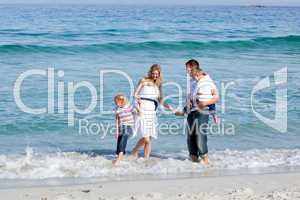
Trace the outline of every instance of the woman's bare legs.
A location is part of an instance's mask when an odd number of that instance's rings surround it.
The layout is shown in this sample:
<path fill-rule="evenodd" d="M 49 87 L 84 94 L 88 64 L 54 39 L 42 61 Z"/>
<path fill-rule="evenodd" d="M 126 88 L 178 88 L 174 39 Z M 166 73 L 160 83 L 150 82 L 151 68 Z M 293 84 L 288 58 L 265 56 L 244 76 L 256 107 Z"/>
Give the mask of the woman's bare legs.
<path fill-rule="evenodd" d="M 144 140 L 144 157 L 145 159 L 149 159 L 151 151 L 151 138 L 149 137 L 145 137 L 143 138 Z"/>
<path fill-rule="evenodd" d="M 139 149 L 143 146 L 144 146 L 144 157 L 145 159 L 149 159 L 151 151 L 151 138 L 149 137 L 144 137 L 140 139 L 134 148 L 132 152 L 132 155 L 136 158 L 138 158 Z"/>
<path fill-rule="evenodd" d="M 144 147 L 144 138 L 141 138 L 138 142 L 134 148 L 132 152 L 132 155 L 136 158 L 138 158 L 139 154 L 138 156 L 139 152 L 139 150 L 143 145 Z"/>

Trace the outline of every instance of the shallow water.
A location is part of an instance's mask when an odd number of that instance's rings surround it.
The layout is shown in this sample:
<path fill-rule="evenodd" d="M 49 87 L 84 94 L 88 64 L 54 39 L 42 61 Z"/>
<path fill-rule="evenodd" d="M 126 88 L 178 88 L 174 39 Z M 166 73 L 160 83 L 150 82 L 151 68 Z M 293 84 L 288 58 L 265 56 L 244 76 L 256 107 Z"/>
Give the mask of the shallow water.
<path fill-rule="evenodd" d="M 25 155 L 17 156 L 0 156 L 0 179 L 26 179 L 31 180 L 40 179 L 46 179 L 50 180 L 54 178 L 63 178 L 62 182 L 68 182 L 69 178 L 81 178 L 82 181 L 105 180 L 127 180 L 143 178 L 175 178 L 207 176 L 220 176 L 229 175 L 246 174 L 299 171 L 300 167 L 300 154 L 299 150 L 273 149 L 268 149 L 260 150 L 256 149 L 243 151 L 231 150 L 227 149 L 224 151 L 210 151 L 210 165 L 206 166 L 198 163 L 192 163 L 188 158 L 186 151 L 175 153 L 168 153 L 154 154 L 150 160 L 145 160 L 142 158 L 136 160 L 130 156 L 126 156 L 124 160 L 116 166 L 111 165 L 113 154 L 100 155 L 100 152 L 93 151 L 87 152 L 64 152 L 50 153 L 46 155 L 34 152 L 31 148 L 27 148 Z"/>

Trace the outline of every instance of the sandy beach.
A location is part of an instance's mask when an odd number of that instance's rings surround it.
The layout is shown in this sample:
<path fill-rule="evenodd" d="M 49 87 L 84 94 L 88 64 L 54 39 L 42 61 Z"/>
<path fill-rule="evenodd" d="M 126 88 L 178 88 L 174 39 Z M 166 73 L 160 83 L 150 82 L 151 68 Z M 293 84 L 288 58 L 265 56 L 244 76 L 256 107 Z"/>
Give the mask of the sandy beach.
<path fill-rule="evenodd" d="M 140 200 L 185 199 L 203 199 L 218 200 L 231 199 L 252 200 L 256 199 L 277 200 L 281 199 L 290 200 L 300 199 L 300 173 L 284 173 L 270 174 L 248 175 L 227 176 L 207 177 L 177 179 L 159 180 L 118 181 L 99 182 L 91 184 L 70 185 L 58 186 L 43 186 L 24 188 L 2 189 L 0 191 L 1 199 L 10 200 L 16 200 L 20 199 L 25 200 L 73 200 L 82 200 L 86 199 L 97 200 L 108 200 L 117 199 Z"/>

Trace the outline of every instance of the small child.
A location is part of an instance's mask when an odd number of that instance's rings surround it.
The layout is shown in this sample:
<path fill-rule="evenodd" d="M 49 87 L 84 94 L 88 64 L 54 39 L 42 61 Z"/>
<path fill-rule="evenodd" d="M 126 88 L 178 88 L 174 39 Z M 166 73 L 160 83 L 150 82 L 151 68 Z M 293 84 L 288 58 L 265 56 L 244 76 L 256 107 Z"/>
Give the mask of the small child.
<path fill-rule="evenodd" d="M 205 74 L 201 69 L 193 69 L 192 72 L 192 76 L 197 82 L 196 91 L 196 100 L 197 104 L 207 101 L 213 98 L 212 94 L 212 90 L 217 88 L 213 82 L 209 76 L 210 75 Z M 211 114 L 215 123 L 218 123 L 218 119 L 216 115 L 216 104 L 209 104 L 211 105 L 207 105 L 209 113 Z"/>
<path fill-rule="evenodd" d="M 122 159 L 125 152 L 128 138 L 133 134 L 134 118 L 134 113 L 138 110 L 132 106 L 128 101 L 126 97 L 122 94 L 119 94 L 115 96 L 114 100 L 117 107 L 116 112 L 116 128 L 117 146 L 116 155 L 117 153 L 117 158 L 113 162 L 114 165 L 118 163 Z"/>
<path fill-rule="evenodd" d="M 211 104 L 207 106 L 208 108 L 209 113 L 212 115 L 214 122 L 214 123 L 218 124 L 219 122 L 218 118 L 216 114 L 216 104 Z M 180 116 L 182 116 L 189 113 L 188 107 L 192 107 L 193 102 L 191 98 L 189 102 L 190 105 L 184 107 L 182 113 L 181 111 L 177 111 L 175 114 L 175 115 Z M 204 74 L 201 70 L 193 70 L 193 76 L 196 80 L 198 82 L 200 78 L 201 77 L 206 76 L 208 75 Z M 199 103 L 202 101 L 203 101 L 201 95 L 204 95 L 197 91 L 197 93 L 196 102 Z M 207 86 L 211 85 L 208 82 Z"/>

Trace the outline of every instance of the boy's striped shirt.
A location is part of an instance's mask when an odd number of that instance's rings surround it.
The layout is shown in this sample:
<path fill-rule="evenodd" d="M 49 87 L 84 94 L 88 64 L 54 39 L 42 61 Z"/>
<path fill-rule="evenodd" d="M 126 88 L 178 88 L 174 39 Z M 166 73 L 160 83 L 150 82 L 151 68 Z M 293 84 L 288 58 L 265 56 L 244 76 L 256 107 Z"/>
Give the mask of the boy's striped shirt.
<path fill-rule="evenodd" d="M 133 114 L 134 110 L 133 106 L 129 105 L 127 105 L 121 108 L 117 108 L 116 113 L 119 117 L 120 123 L 120 125 L 128 125 L 133 126 L 134 124 L 134 118 Z"/>

